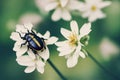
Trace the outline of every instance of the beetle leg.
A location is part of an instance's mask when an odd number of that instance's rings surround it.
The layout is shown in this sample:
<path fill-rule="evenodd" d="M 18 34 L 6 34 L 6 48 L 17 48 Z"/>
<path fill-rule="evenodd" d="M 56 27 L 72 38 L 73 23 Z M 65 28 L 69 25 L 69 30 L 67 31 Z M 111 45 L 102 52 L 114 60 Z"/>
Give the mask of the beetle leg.
<path fill-rule="evenodd" d="M 36 51 L 32 49 L 31 49 L 34 54 L 38 54 L 37 51 Z"/>
<path fill-rule="evenodd" d="M 48 40 L 47 39 L 41 38 L 43 42 L 43 46 L 44 44 L 43 48 L 46 49 L 46 46 L 44 45 L 46 45 L 44 40 Z"/>
<path fill-rule="evenodd" d="M 21 36 L 22 35 L 18 32 L 17 32 L 19 35 L 21 39 L 25 40 L 25 38 Z"/>
<path fill-rule="evenodd" d="M 45 39 L 41 37 L 41 38 L 43 41 L 48 39 Z"/>
<path fill-rule="evenodd" d="M 26 45 L 27 41 L 26 42 L 21 44 L 21 48 L 23 45 Z"/>
<path fill-rule="evenodd" d="M 32 30 L 30 31 L 34 34 L 36 33 Z"/>

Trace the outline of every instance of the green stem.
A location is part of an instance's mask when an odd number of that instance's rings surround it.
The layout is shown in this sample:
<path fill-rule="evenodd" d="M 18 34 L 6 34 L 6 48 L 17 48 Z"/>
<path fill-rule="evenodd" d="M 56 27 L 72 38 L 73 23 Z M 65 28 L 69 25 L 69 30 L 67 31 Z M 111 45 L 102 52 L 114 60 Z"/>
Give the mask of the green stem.
<path fill-rule="evenodd" d="M 55 66 L 51 61 L 50 59 L 47 60 L 48 62 L 56 72 L 61 78 L 63 80 L 67 80 L 62 74 Z"/>
<path fill-rule="evenodd" d="M 107 69 L 100 63 L 87 51 L 88 55 L 100 68 L 105 72 L 111 76 L 111 78 L 113 78 L 115 80 L 120 80 L 120 78 L 114 74 L 109 70 Z"/>

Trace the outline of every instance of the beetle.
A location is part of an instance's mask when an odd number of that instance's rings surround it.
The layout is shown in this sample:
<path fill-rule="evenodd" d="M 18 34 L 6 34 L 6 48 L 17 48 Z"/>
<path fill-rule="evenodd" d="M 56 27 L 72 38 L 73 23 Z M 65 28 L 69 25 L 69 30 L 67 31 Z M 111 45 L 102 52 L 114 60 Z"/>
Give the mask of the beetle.
<path fill-rule="evenodd" d="M 45 40 L 44 42 L 45 39 L 41 37 L 37 36 L 33 30 L 32 29 L 30 33 L 29 30 L 27 30 L 28 32 L 22 37 L 20 33 L 18 32 L 20 37 L 22 38 L 20 39 L 26 40 L 24 44 L 23 42 L 21 45 L 22 48 L 22 46 L 27 44 L 28 43 L 27 47 L 28 45 L 28 50 L 30 48 L 34 54 L 37 54 L 37 51 L 41 51 L 41 52 L 46 49 Z"/>

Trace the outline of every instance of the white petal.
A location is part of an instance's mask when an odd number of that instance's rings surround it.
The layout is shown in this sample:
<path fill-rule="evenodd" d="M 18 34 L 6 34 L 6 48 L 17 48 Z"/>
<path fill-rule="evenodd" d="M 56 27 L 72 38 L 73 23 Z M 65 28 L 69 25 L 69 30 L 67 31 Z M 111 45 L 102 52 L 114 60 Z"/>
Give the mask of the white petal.
<path fill-rule="evenodd" d="M 27 30 L 31 31 L 33 26 L 31 23 L 25 23 L 24 26 Z"/>
<path fill-rule="evenodd" d="M 80 51 L 79 55 L 83 58 L 85 58 L 86 57 L 84 53 L 81 51 Z"/>
<path fill-rule="evenodd" d="M 46 6 L 45 9 L 46 11 L 50 11 L 54 9 L 58 6 L 58 3 L 56 2 L 52 2 Z"/>
<path fill-rule="evenodd" d="M 19 51 L 20 50 L 20 46 L 17 41 L 14 45 L 13 50 L 15 51 Z"/>
<path fill-rule="evenodd" d="M 37 69 L 40 73 L 44 73 L 44 69 L 45 63 L 43 63 L 43 62 L 39 60 L 36 64 L 37 64 Z"/>
<path fill-rule="evenodd" d="M 68 30 L 64 28 L 61 28 L 61 34 L 67 39 L 69 39 L 69 36 L 72 34 L 71 31 Z"/>
<path fill-rule="evenodd" d="M 64 9 L 62 12 L 62 18 L 67 21 L 71 20 L 71 16 L 69 12 L 69 11 Z"/>
<path fill-rule="evenodd" d="M 70 54 L 74 51 L 76 47 L 74 46 L 71 47 L 67 42 L 68 41 L 63 41 L 55 43 L 58 47 L 57 49 L 60 53 L 59 52 L 59 56 L 64 56 Z"/>
<path fill-rule="evenodd" d="M 59 47 L 57 50 L 59 49 L 60 53 L 59 52 L 59 56 L 64 56 L 72 53 L 75 49 L 75 47 L 73 48 L 69 48 L 63 47 L 60 49 Z"/>
<path fill-rule="evenodd" d="M 61 6 L 64 7 L 66 6 L 69 1 L 70 0 L 60 0 Z"/>
<path fill-rule="evenodd" d="M 95 13 L 97 17 L 97 18 L 102 19 L 100 18 L 105 18 L 106 17 L 104 13 L 102 11 L 98 10 L 99 11 L 95 11 L 97 12 Z"/>
<path fill-rule="evenodd" d="M 21 40 L 21 39 L 18 33 L 14 32 L 13 31 L 10 37 L 12 40 L 17 41 Z"/>
<path fill-rule="evenodd" d="M 81 27 L 80 32 L 80 36 L 82 37 L 89 34 L 91 30 L 91 23 L 86 23 Z"/>
<path fill-rule="evenodd" d="M 53 12 L 51 19 L 52 18 L 53 21 L 57 21 L 60 20 L 61 16 L 61 10 L 62 9 L 58 8 Z"/>
<path fill-rule="evenodd" d="M 16 50 L 16 54 L 18 58 L 19 57 L 26 53 L 27 51 L 27 47 L 26 46 L 22 46 L 22 48 L 21 46 L 17 52 Z"/>
<path fill-rule="evenodd" d="M 81 49 L 81 45 L 79 44 L 76 49 L 75 54 L 78 54 L 79 53 Z"/>
<path fill-rule="evenodd" d="M 74 67 L 77 63 L 78 61 L 78 57 L 80 57 L 76 54 L 74 54 L 68 58 L 67 61 L 67 67 L 70 68 Z"/>
<path fill-rule="evenodd" d="M 47 40 L 46 44 L 47 42 L 47 45 L 50 45 L 55 43 L 58 39 L 57 37 L 51 37 Z"/>
<path fill-rule="evenodd" d="M 29 66 L 23 71 L 26 73 L 30 73 L 34 71 L 35 70 L 35 66 Z"/>
<path fill-rule="evenodd" d="M 103 1 L 105 2 L 101 2 L 98 6 L 99 8 L 103 8 L 110 5 L 112 3 L 109 1 Z"/>
<path fill-rule="evenodd" d="M 34 53 L 33 53 L 31 49 L 28 50 L 28 55 L 34 60 L 36 57 Z"/>
<path fill-rule="evenodd" d="M 19 65 L 26 66 L 34 66 L 35 64 L 34 60 L 32 60 L 32 58 L 27 55 L 19 57 L 15 60 L 17 61 Z"/>
<path fill-rule="evenodd" d="M 22 25 L 16 25 L 16 32 L 25 33 L 27 33 L 27 29 Z"/>
<path fill-rule="evenodd" d="M 70 22 L 70 25 L 72 32 L 76 33 L 78 36 L 78 26 L 77 22 L 73 20 L 73 21 Z"/>
<path fill-rule="evenodd" d="M 17 58 L 22 56 L 24 54 L 17 52 L 16 53 Z"/>
<path fill-rule="evenodd" d="M 39 37 L 43 37 L 43 35 L 39 33 L 37 33 L 38 38 Z"/>
<path fill-rule="evenodd" d="M 89 11 L 87 11 L 83 13 L 82 16 L 84 18 L 86 18 L 90 16 L 91 12 Z"/>
<path fill-rule="evenodd" d="M 59 41 L 61 42 L 56 42 L 55 45 L 59 47 L 60 45 L 60 47 L 65 45 L 66 43 L 66 41 Z"/>
<path fill-rule="evenodd" d="M 38 73 L 39 72 L 43 74 L 44 72 L 44 67 L 41 67 L 37 66 Z"/>
<path fill-rule="evenodd" d="M 46 48 L 47 49 L 42 52 L 38 52 L 39 55 L 46 61 L 48 58 L 49 60 L 50 53 L 49 55 L 49 50 L 46 46 Z"/>
<path fill-rule="evenodd" d="M 84 4 L 82 4 L 84 3 L 77 0 L 71 0 L 68 7 L 71 9 L 69 10 L 81 10 L 82 9 Z"/>
<path fill-rule="evenodd" d="M 44 33 L 44 38 L 47 39 L 50 37 L 50 32 L 48 31 L 46 31 L 45 35 Z"/>
<path fill-rule="evenodd" d="M 91 22 L 93 22 L 97 20 L 99 18 L 95 15 L 92 15 L 88 17 L 88 21 Z"/>

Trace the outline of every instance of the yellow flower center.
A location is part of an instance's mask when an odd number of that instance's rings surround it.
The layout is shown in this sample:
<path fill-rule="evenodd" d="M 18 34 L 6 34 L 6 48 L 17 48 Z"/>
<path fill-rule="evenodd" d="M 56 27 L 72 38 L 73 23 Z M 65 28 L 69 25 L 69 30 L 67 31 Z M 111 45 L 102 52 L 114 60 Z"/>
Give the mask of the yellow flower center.
<path fill-rule="evenodd" d="M 96 11 L 97 9 L 97 7 L 93 5 L 91 8 L 92 11 Z"/>
<path fill-rule="evenodd" d="M 70 46 L 76 46 L 77 44 L 77 40 L 78 42 L 77 37 L 77 35 L 73 34 L 72 33 L 69 37 L 69 42 Z"/>
<path fill-rule="evenodd" d="M 58 4 L 59 2 L 58 7 L 61 8 L 65 8 L 67 5 L 69 1 L 67 3 L 64 7 L 62 5 L 60 1 L 61 0 L 58 0 Z"/>

